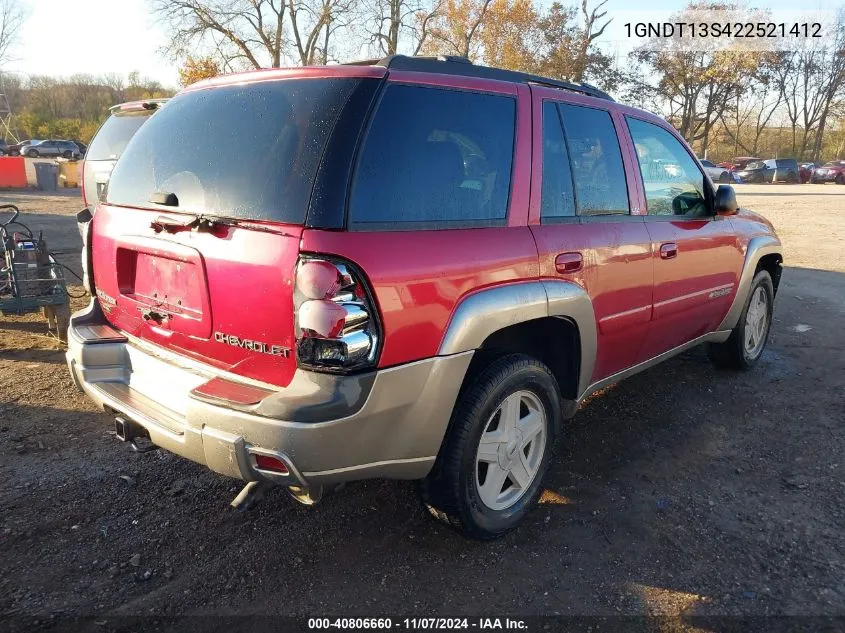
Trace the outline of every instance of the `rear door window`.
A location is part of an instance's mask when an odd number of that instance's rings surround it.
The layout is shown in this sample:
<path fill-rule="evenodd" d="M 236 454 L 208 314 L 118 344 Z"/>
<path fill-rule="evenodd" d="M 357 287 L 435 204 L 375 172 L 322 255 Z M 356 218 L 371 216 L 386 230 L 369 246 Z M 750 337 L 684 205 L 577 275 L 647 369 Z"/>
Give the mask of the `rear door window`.
<path fill-rule="evenodd" d="M 600 215 L 629 214 L 629 206 L 627 186 L 619 142 L 609 111 L 599 109 L 560 103 L 559 108 L 563 123 L 574 181 L 576 206 L 578 214 L 587 216 Z"/>
<path fill-rule="evenodd" d="M 155 208 L 149 201 L 154 193 L 174 193 L 179 205 L 172 210 L 226 217 L 298 223 L 304 222 L 314 179 L 322 154 L 340 111 L 360 79 L 312 78 L 261 82 L 190 91 L 173 98 L 137 132 L 116 166 L 108 186 L 107 202 L 119 205 Z"/>
<path fill-rule="evenodd" d="M 505 225 L 510 190 L 515 134 L 516 98 L 510 96 L 427 87 L 393 84 L 386 88 L 361 150 L 354 177 L 349 206 L 349 227 L 361 229 L 398 229 L 410 227 L 449 228 L 497 226 Z"/>

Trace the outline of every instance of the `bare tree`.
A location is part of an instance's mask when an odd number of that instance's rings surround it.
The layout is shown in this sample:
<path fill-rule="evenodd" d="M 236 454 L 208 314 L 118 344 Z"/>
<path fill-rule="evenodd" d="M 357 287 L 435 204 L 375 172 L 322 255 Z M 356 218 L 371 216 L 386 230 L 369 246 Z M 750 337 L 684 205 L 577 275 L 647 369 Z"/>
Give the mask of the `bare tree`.
<path fill-rule="evenodd" d="M 738 155 L 740 149 L 750 155 L 754 156 L 758 155 L 761 138 L 773 117 L 782 107 L 784 96 L 777 79 L 777 69 L 781 67 L 783 55 L 779 54 L 764 55 L 757 73 L 750 74 L 748 83 L 738 89 L 730 104 L 719 117 L 725 132 L 733 144 L 733 155 Z M 745 142 L 743 132 L 746 132 L 745 139 L 750 135 L 750 142 Z"/>
<path fill-rule="evenodd" d="M 584 26 L 579 39 L 576 58 L 572 76 L 572 80 L 578 82 L 583 81 L 587 65 L 588 53 L 595 40 L 602 35 L 612 20 L 609 19 L 599 26 L 599 24 L 607 14 L 607 11 L 599 11 L 606 4 L 607 0 L 602 0 L 596 7 L 591 10 L 588 9 L 588 0 L 582 0 L 581 9 L 584 20 Z"/>
<path fill-rule="evenodd" d="M 12 52 L 20 34 L 20 30 L 28 15 L 27 10 L 21 5 L 20 0 L 0 0 L 0 67 L 5 66 L 9 61 L 13 61 Z"/>
<path fill-rule="evenodd" d="M 437 0 L 429 10 L 420 10 L 415 13 L 416 24 L 414 30 L 414 36 L 416 39 L 416 44 L 414 48 L 413 55 L 419 55 L 424 48 L 430 34 L 430 28 L 432 24 L 441 14 L 443 4 L 445 0 Z"/>
<path fill-rule="evenodd" d="M 285 37 L 286 6 L 283 0 L 150 0 L 153 13 L 170 31 L 171 40 L 167 50 L 175 57 L 180 57 L 203 42 L 222 57 L 225 65 L 240 64 L 257 69 L 265 66 L 280 67 L 283 59 L 286 44 Z"/>
<path fill-rule="evenodd" d="M 820 75 L 818 83 L 818 88 L 821 95 L 821 109 L 818 121 L 811 157 L 814 161 L 819 159 L 821 154 L 823 138 L 828 119 L 836 108 L 838 102 L 845 101 L 845 7 L 837 12 L 837 19 L 834 27 L 835 39 L 831 47 L 826 50 L 819 65 Z"/>
<path fill-rule="evenodd" d="M 379 51 L 385 55 L 394 55 L 398 51 L 400 32 L 408 25 L 408 21 L 414 17 L 418 8 L 407 0 L 375 0 L 365 10 L 369 13 L 370 31 L 370 41 L 378 46 Z"/>
<path fill-rule="evenodd" d="M 396 54 L 400 51 L 400 42 L 409 43 L 408 50 L 415 55 L 420 53 L 428 37 L 431 24 L 440 14 L 440 6 L 444 0 L 435 0 L 432 4 L 426 0 L 364 0 L 362 10 L 362 16 L 369 42 L 377 54 L 388 56 Z"/>
<path fill-rule="evenodd" d="M 288 0 L 288 15 L 295 47 L 301 65 L 327 64 L 329 60 L 329 49 L 332 35 L 339 29 L 348 26 L 344 18 L 349 15 L 356 0 Z"/>

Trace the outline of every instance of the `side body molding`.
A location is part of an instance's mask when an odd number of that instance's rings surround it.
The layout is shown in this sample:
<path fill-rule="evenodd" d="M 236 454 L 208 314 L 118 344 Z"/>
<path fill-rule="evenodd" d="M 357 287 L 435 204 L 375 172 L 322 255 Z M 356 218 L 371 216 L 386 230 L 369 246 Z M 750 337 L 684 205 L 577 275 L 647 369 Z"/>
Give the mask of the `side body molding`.
<path fill-rule="evenodd" d="M 592 303 L 589 296 L 583 288 L 573 283 L 560 280 L 543 280 L 507 284 L 479 291 L 461 301 L 455 311 L 439 349 L 439 355 L 451 355 L 480 348 L 486 339 L 497 331 L 512 325 L 550 316 L 568 319 L 576 325 L 580 339 L 580 364 L 578 394 L 582 393 L 590 383 L 595 362 L 596 348 L 596 325 Z"/>
<path fill-rule="evenodd" d="M 745 259 L 733 303 L 716 331 L 723 331 L 732 330 L 736 325 L 743 310 L 758 263 L 763 256 L 773 254 L 782 255 L 782 246 L 778 238 L 773 236 L 758 236 L 751 239 L 746 250 Z"/>

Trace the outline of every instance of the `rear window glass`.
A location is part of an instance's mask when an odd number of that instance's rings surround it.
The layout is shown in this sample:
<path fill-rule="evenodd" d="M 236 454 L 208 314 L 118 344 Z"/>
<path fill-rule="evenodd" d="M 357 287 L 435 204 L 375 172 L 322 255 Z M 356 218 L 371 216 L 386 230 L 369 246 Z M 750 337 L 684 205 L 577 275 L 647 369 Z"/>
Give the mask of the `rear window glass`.
<path fill-rule="evenodd" d="M 228 86 L 188 92 L 174 98 L 139 130 L 116 166 L 108 186 L 107 201 L 114 204 L 149 208 L 153 193 L 173 193 L 179 198 L 176 210 L 227 217 L 299 223 L 304 221 L 313 182 L 323 151 L 336 119 L 350 93 L 360 80 L 354 79 L 298 79 Z"/>
<path fill-rule="evenodd" d="M 92 141 L 86 156 L 87 160 L 115 160 L 120 158 L 127 144 L 139 128 L 149 117 L 151 113 L 147 110 L 138 112 L 115 114 L 109 117 L 99 130 Z"/>
<path fill-rule="evenodd" d="M 507 212 L 514 147 L 516 104 L 514 97 L 417 86 L 390 85 L 386 90 L 365 141 L 357 166 L 352 189 L 349 211 L 350 225 L 359 228 L 401 228 L 406 224 L 442 226 L 449 228 L 504 225 Z"/>
<path fill-rule="evenodd" d="M 609 111 L 567 104 L 559 104 L 572 167 L 578 215 L 628 214 L 629 208 L 626 178 L 618 139 Z"/>

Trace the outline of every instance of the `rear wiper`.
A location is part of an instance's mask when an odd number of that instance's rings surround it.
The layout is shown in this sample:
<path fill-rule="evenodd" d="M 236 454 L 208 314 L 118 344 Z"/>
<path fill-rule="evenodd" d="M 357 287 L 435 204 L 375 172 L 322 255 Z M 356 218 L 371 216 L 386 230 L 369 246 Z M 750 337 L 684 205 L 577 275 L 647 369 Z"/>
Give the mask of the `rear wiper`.
<path fill-rule="evenodd" d="M 212 232 L 223 226 L 235 226 L 237 223 L 214 218 L 198 215 L 175 218 L 168 216 L 160 215 L 150 225 L 156 233 L 163 231 L 170 233 L 174 233 L 185 230 L 192 230 Z"/>
<path fill-rule="evenodd" d="M 219 230 L 224 227 L 239 227 L 257 231 L 289 236 L 290 234 L 276 228 L 264 226 L 258 223 L 198 214 L 181 218 L 175 218 L 163 215 L 157 217 L 150 225 L 156 233 L 163 231 L 169 233 L 175 233 L 186 230 L 196 230 L 200 232 L 207 232 L 217 235 Z"/>

